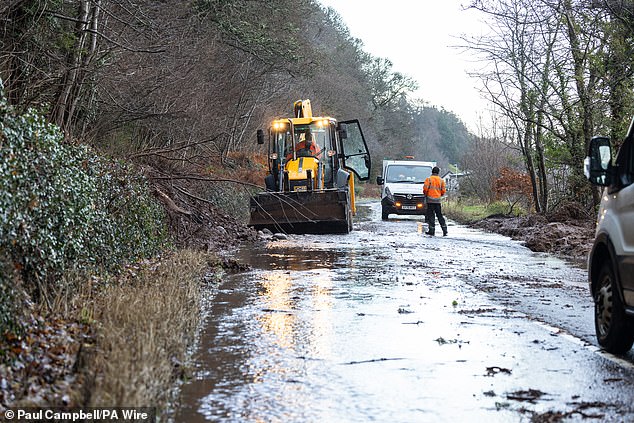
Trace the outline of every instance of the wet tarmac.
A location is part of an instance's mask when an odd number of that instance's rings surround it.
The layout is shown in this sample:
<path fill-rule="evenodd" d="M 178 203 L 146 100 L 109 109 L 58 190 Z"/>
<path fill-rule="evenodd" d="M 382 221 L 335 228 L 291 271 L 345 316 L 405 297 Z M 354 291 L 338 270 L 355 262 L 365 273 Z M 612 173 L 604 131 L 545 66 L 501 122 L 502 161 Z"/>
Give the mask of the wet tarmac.
<path fill-rule="evenodd" d="M 633 355 L 620 358 L 601 352 L 596 344 L 585 269 L 545 255 L 533 253 L 516 241 L 450 223 L 448 237 L 426 237 L 421 218 L 395 218 L 383 223 L 378 202 L 361 204 L 354 231 L 346 236 L 300 235 L 239 251 L 237 259 L 251 266 L 251 271 L 229 276 L 217 292 L 209 293 L 207 316 L 196 354 L 193 378 L 182 386 L 181 402 L 174 419 L 179 422 L 425 422 L 634 421 Z"/>

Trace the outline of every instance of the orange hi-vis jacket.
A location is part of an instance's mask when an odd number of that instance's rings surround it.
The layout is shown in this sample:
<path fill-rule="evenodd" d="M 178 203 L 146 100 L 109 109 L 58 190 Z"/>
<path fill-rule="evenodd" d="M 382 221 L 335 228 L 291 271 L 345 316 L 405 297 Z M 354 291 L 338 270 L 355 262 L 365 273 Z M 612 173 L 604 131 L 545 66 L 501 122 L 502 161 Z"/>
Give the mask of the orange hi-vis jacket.
<path fill-rule="evenodd" d="M 311 155 L 315 157 L 319 157 L 321 153 L 321 149 L 314 141 L 310 146 L 309 150 Z M 296 146 L 295 150 L 298 151 L 305 149 L 306 149 L 306 142 L 303 140 L 296 144 Z M 289 161 L 292 157 L 292 153 L 287 154 L 287 158 Z"/>
<path fill-rule="evenodd" d="M 434 203 L 438 203 L 441 201 L 441 197 L 445 194 L 446 190 L 446 185 L 444 180 L 437 175 L 432 175 L 426 179 L 423 186 L 423 191 L 427 199 L 427 202 Z"/>

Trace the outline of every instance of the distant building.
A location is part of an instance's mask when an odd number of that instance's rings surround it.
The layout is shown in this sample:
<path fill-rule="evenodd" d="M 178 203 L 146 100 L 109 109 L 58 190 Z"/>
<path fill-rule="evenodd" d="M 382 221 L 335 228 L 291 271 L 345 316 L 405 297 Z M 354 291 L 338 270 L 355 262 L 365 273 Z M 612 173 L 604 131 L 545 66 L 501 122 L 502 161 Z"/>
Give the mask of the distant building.
<path fill-rule="evenodd" d="M 465 177 L 469 175 L 469 172 L 464 172 L 459 170 L 457 166 L 449 165 L 449 169 L 442 177 L 446 184 L 446 188 L 449 193 L 457 193 L 460 188 L 460 180 Z"/>

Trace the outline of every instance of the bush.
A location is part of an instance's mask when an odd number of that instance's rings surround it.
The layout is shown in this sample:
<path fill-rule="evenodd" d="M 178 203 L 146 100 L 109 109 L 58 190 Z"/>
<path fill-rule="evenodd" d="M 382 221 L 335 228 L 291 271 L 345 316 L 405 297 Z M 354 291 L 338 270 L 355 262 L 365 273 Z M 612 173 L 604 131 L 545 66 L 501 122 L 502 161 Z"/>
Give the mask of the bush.
<path fill-rule="evenodd" d="M 249 219 L 249 197 L 260 191 L 250 187 L 237 186 L 234 182 L 216 182 L 209 185 L 204 188 L 204 195 L 217 209 L 239 221 L 246 223 Z"/>
<path fill-rule="evenodd" d="M 149 194 L 147 187 L 138 173 L 120 163 L 100 158 L 88 146 L 66 144 L 58 128 L 46 122 L 44 118 L 33 111 L 19 115 L 7 104 L 4 94 L 0 92 L 0 251 L 7 251 L 5 265 L 16 269 L 26 289 L 38 300 L 61 288 L 63 274 L 71 270 L 85 272 L 98 269 L 112 270 L 125 261 L 154 254 L 162 248 L 166 238 L 162 210 Z"/>
<path fill-rule="evenodd" d="M 498 200 L 506 200 L 508 206 L 508 210 L 505 214 L 511 215 L 515 206 L 530 210 L 532 207 L 532 186 L 530 176 L 526 173 L 517 171 L 507 167 L 500 168 L 500 176 L 494 180 L 494 191 Z"/>
<path fill-rule="evenodd" d="M 0 334 L 9 331 L 16 333 L 21 332 L 20 319 L 25 313 L 25 308 L 26 298 L 20 284 L 16 282 L 16 276 L 14 271 L 10 265 L 10 261 L 4 256 L 0 256 Z"/>

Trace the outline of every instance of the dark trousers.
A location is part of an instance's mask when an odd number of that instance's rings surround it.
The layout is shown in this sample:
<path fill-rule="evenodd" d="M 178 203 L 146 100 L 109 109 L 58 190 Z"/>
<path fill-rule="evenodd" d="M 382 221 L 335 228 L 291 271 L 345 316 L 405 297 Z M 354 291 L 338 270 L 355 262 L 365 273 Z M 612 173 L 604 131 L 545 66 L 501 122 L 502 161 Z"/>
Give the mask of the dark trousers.
<path fill-rule="evenodd" d="M 446 233 L 447 230 L 445 218 L 443 217 L 441 209 L 441 203 L 427 203 L 426 221 L 427 221 L 429 229 L 428 228 L 429 233 L 434 234 L 435 232 L 435 217 L 437 217 L 440 225 L 443 230 L 443 233 Z"/>

